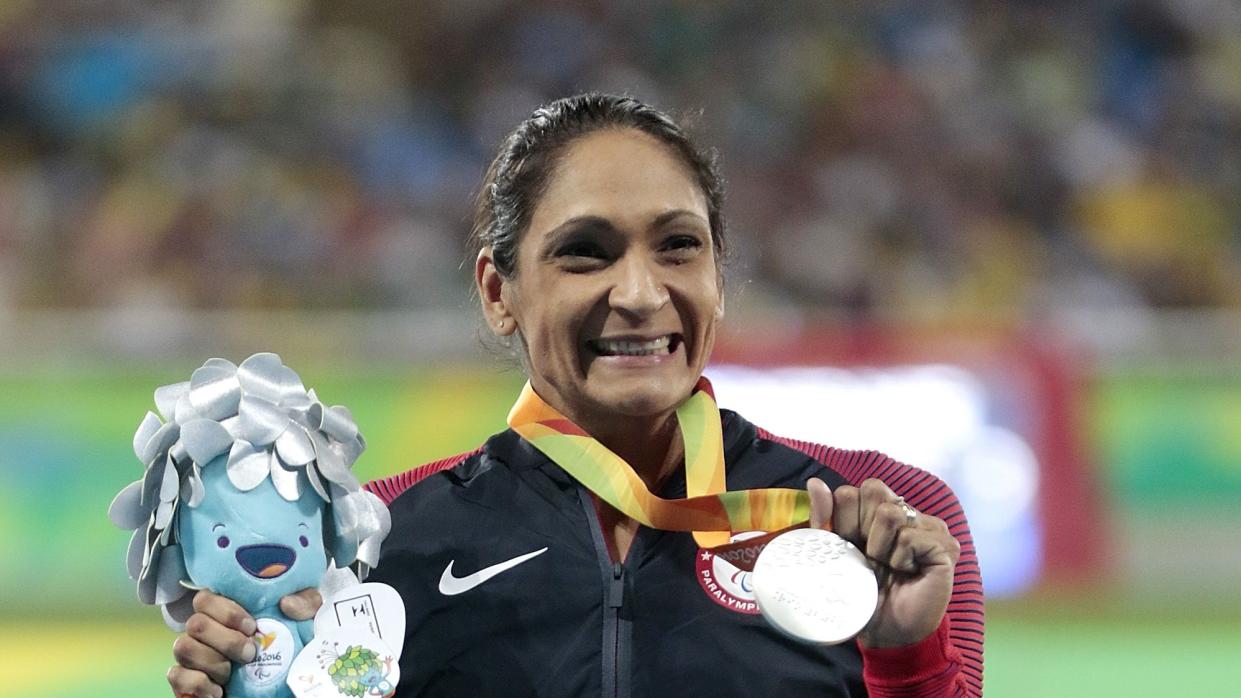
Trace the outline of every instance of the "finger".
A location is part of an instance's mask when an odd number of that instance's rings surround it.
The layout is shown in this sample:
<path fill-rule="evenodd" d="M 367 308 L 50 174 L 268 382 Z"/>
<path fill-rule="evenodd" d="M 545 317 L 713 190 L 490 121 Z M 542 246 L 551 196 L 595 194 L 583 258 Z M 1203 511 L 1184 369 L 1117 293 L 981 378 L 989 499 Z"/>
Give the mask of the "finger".
<path fill-rule="evenodd" d="M 222 685 L 228 682 L 231 672 L 231 665 L 227 657 L 198 640 L 187 635 L 182 635 L 173 642 L 173 657 L 180 667 L 193 671 L 203 673 L 214 682 Z"/>
<path fill-rule="evenodd" d="M 886 563 L 890 559 L 899 534 L 904 529 L 908 528 L 905 508 L 898 500 L 881 502 L 874 507 L 870 527 L 866 534 L 865 554 L 871 559 Z"/>
<path fill-rule="evenodd" d="M 816 478 L 811 478 L 807 483 L 807 490 L 810 501 L 810 524 L 812 528 L 831 530 L 832 515 L 834 506 L 832 492 L 825 482 Z"/>
<path fill-rule="evenodd" d="M 308 588 L 295 593 L 284 596 L 280 601 L 280 610 L 293 621 L 311 620 L 324 602 L 318 589 Z"/>
<path fill-rule="evenodd" d="M 886 561 L 891 568 L 906 574 L 917 575 L 932 567 L 941 566 L 954 569 L 960 554 L 960 545 L 956 538 L 935 528 L 911 527 L 903 527 L 898 533 L 891 552 Z"/>
<path fill-rule="evenodd" d="M 180 697 L 191 696 L 198 698 L 223 698 L 224 691 L 222 687 L 212 682 L 207 675 L 202 672 L 178 666 L 172 666 L 168 671 L 167 678 L 174 696 Z"/>
<path fill-rule="evenodd" d="M 213 618 L 203 613 L 195 613 L 186 621 L 186 630 L 188 637 L 197 641 L 222 656 L 240 663 L 248 663 L 255 658 L 257 651 L 253 638 L 230 627 L 223 625 Z M 206 667 L 186 664 L 195 668 L 204 669 Z"/>
<path fill-rule="evenodd" d="M 193 598 L 193 608 L 198 613 L 207 615 L 223 626 L 237 631 L 248 637 L 253 635 L 257 631 L 257 626 L 253 618 L 240 605 L 228 598 L 214 593 L 208 590 L 199 590 Z"/>
<path fill-rule="evenodd" d="M 843 538 L 857 545 L 860 540 L 860 491 L 855 487 L 848 485 L 843 485 L 836 488 L 833 493 L 833 499 L 832 530 Z"/>
<path fill-rule="evenodd" d="M 865 480 L 860 487 L 859 534 L 861 542 L 854 542 L 864 549 L 873 529 L 875 517 L 880 506 L 887 502 L 895 502 L 899 498 L 883 482 L 874 478 Z"/>

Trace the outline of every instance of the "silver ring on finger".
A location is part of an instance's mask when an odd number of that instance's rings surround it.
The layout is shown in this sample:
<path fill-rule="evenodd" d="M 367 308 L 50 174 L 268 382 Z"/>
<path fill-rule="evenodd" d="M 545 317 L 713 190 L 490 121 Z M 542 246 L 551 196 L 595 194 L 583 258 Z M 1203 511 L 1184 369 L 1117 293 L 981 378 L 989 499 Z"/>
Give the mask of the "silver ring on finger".
<path fill-rule="evenodd" d="M 898 496 L 896 502 L 903 510 L 905 517 L 905 526 L 910 527 L 915 526 L 918 516 L 918 512 L 904 500 L 904 498 Z"/>

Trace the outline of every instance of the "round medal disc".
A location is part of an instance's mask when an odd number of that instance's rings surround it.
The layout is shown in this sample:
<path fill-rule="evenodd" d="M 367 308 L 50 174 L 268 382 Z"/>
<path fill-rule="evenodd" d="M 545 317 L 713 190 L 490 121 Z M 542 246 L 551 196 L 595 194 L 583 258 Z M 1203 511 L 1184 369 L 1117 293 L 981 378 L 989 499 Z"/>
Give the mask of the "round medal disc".
<path fill-rule="evenodd" d="M 878 587 L 876 577 L 864 555 L 854 545 L 832 532 L 813 528 L 805 528 L 787 532 L 775 538 L 761 552 L 754 566 L 752 578 L 755 599 L 761 613 L 775 628 L 796 639 L 811 643 L 829 645 L 844 642 L 862 630 L 874 614 L 878 600 Z"/>

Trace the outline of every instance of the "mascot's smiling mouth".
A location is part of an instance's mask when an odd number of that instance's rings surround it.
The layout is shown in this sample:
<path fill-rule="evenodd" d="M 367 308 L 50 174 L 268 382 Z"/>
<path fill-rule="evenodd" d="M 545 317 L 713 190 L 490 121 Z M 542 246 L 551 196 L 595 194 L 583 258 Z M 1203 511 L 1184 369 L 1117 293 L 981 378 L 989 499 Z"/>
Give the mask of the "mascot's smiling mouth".
<path fill-rule="evenodd" d="M 252 576 L 262 579 L 273 579 L 285 574 L 296 560 L 296 555 L 292 548 L 279 545 L 260 544 L 240 547 L 236 553 L 236 559 L 243 569 Z"/>

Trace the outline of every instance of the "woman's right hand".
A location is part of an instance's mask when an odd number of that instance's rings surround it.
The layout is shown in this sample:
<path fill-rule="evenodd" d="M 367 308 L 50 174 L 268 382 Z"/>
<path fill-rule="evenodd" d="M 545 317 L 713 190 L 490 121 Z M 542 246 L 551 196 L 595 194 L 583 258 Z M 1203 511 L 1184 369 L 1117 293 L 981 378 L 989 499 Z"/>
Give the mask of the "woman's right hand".
<path fill-rule="evenodd" d="M 206 590 L 196 592 L 193 602 L 195 612 L 186 622 L 186 633 L 178 637 L 173 646 L 173 654 L 177 664 L 170 668 L 167 678 L 175 696 L 194 696 L 198 698 L 221 698 L 231 673 L 232 662 L 247 663 L 254 659 L 257 650 L 252 638 L 257 628 L 255 621 L 241 606 L 227 598 Z M 290 620 L 311 620 L 323 602 L 318 590 L 311 588 L 281 598 L 280 609 Z"/>

